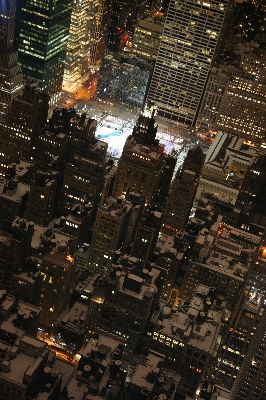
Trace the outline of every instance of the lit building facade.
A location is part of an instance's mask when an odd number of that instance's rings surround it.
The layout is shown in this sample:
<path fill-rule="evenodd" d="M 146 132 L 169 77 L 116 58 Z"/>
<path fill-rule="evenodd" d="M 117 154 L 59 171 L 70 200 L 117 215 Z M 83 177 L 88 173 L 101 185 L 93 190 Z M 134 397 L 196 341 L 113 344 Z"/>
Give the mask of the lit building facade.
<path fill-rule="evenodd" d="M 253 265 L 247 280 L 245 290 L 239 300 L 240 305 L 242 301 L 242 310 L 238 307 L 234 310 L 223 345 L 223 358 L 219 353 L 220 361 L 219 370 L 223 368 L 222 379 L 227 375 L 227 379 L 231 380 L 230 389 L 232 385 L 230 400 L 246 400 L 265 399 L 265 351 L 266 347 L 265 338 L 266 323 L 265 314 L 265 294 L 266 286 L 265 271 L 266 255 L 265 240 L 263 237 L 253 261 Z"/>
<path fill-rule="evenodd" d="M 108 39 L 108 48 L 111 50 L 116 50 L 118 45 L 118 35 L 124 31 L 125 31 L 126 27 L 127 18 L 128 10 L 128 0 L 114 0 L 112 10 L 109 28 Z"/>
<path fill-rule="evenodd" d="M 156 60 L 159 48 L 163 30 L 164 21 L 161 17 L 161 19 L 149 16 L 141 19 L 135 29 L 133 40 L 132 42 L 133 54 L 139 55 L 141 57 L 146 58 L 150 60 Z"/>
<path fill-rule="evenodd" d="M 106 273 L 111 266 L 115 251 L 122 245 L 126 232 L 129 221 L 132 208 L 132 203 L 122 198 L 112 199 L 114 198 L 108 198 L 104 204 L 98 208 L 91 244 L 89 258 L 89 262 L 90 268 L 96 271 Z"/>
<path fill-rule="evenodd" d="M 136 233 L 133 244 L 132 251 L 131 255 L 139 259 L 139 265 L 143 265 L 144 269 L 148 261 L 152 254 L 154 248 L 156 244 L 162 222 L 163 214 L 154 207 L 145 208 L 141 219 L 137 227 Z"/>
<path fill-rule="evenodd" d="M 73 4 L 73 0 L 61 0 L 54 2 L 51 0 L 44 2 L 40 0 L 33 2 L 29 0 L 22 0 L 19 5 L 20 21 L 20 27 L 18 45 L 19 62 L 23 71 L 24 75 L 32 77 L 39 81 L 39 87 L 48 94 L 53 96 L 61 91 L 64 69 L 67 41 L 69 33 L 70 21 Z"/>
<path fill-rule="evenodd" d="M 2 0 L 0 4 L 0 117 L 6 112 L 12 101 L 18 94 L 21 94 L 23 86 L 21 69 L 17 64 L 17 53 L 13 51 L 14 31 L 16 2 L 11 0 Z"/>
<path fill-rule="evenodd" d="M 235 58 L 240 61 L 238 66 L 234 60 L 225 61 L 211 70 L 196 124 L 200 128 L 207 129 L 218 130 L 239 136 L 252 143 L 265 146 L 265 142 L 266 114 L 265 110 L 266 82 L 265 68 L 266 62 L 264 52 L 259 49 L 255 52 L 244 52 L 240 45 L 240 54 L 236 54 Z"/>
<path fill-rule="evenodd" d="M 92 69 L 99 64 L 100 61 L 105 52 L 107 45 L 109 26 L 111 18 L 111 14 L 112 10 L 113 0 L 94 0 L 89 15 L 91 27 L 92 43 L 90 51 L 90 65 Z"/>
<path fill-rule="evenodd" d="M 92 39 L 91 32 L 92 34 L 92 29 L 95 23 L 95 18 L 91 18 L 93 10 L 96 8 L 93 2 L 89 0 L 74 0 L 69 35 L 67 46 L 66 61 L 66 65 L 64 73 L 64 83 L 74 83 L 80 78 L 85 79 L 89 72 L 90 48 Z"/>
<path fill-rule="evenodd" d="M 47 118 L 49 103 L 49 96 L 41 92 L 37 87 L 36 82 L 31 83 L 27 82 L 23 91 L 22 94 L 13 99 L 12 106 L 4 116 L 0 122 L 1 151 L 0 154 L 0 173 L 4 174 L 8 165 L 15 162 L 19 159 L 30 160 L 33 142 L 41 128 L 45 126 Z"/>
<path fill-rule="evenodd" d="M 204 95 L 202 101 L 197 120 L 196 127 L 204 129 L 213 128 L 216 126 L 215 124 L 219 115 L 219 111 L 222 100 L 225 93 L 227 89 L 230 79 L 229 75 L 221 68 L 213 67 L 210 72 Z"/>
<path fill-rule="evenodd" d="M 250 53 L 242 55 L 239 69 L 234 71 L 221 102 L 219 109 L 218 116 L 216 124 L 216 128 L 225 132 L 234 134 L 254 143 L 259 145 L 265 143 L 266 113 L 265 109 L 266 103 L 265 99 L 266 95 L 266 76 L 265 72 L 266 64 L 266 59 L 258 54 Z"/>
<path fill-rule="evenodd" d="M 219 48 L 220 48 L 231 9 L 231 1 L 203 1 L 198 3 L 188 0 L 184 2 L 180 1 L 171 0 L 169 6 L 159 51 L 151 83 L 148 92 L 147 99 L 156 103 L 159 111 L 159 115 L 168 119 L 172 119 L 188 125 L 193 125 L 195 121 L 211 65 Z"/>
<path fill-rule="evenodd" d="M 181 299 L 178 306 L 171 308 L 166 302 L 159 302 L 159 313 L 157 309 L 152 316 L 154 322 L 148 326 L 145 339 L 147 348 L 165 355 L 165 366 L 181 375 L 178 389 L 181 394 L 180 399 L 185 399 L 187 394 L 190 398 L 195 398 L 196 391 L 203 376 L 207 374 L 215 358 L 216 347 L 218 340 L 218 336 L 224 316 L 226 304 L 219 299 L 216 293 L 213 289 L 198 283 L 193 293 L 191 293 L 192 298 L 188 303 Z"/>
<path fill-rule="evenodd" d="M 24 217 L 41 225 L 46 226 L 52 220 L 56 193 L 57 183 L 57 173 L 53 172 L 47 173 L 38 170 L 34 178 L 31 182 L 29 195 L 25 210 Z"/>
<path fill-rule="evenodd" d="M 75 265 L 70 261 L 68 261 L 64 255 L 57 253 L 53 254 L 48 254 L 43 258 L 39 278 L 39 288 L 36 297 L 36 304 L 43 309 L 42 310 L 40 320 L 40 325 L 44 328 L 53 329 L 55 322 L 63 310 L 67 308 L 74 285 L 75 279 Z"/>
<path fill-rule="evenodd" d="M 73 164 L 68 163 L 66 166 L 63 181 L 63 186 L 60 199 L 60 213 L 63 215 L 68 215 L 71 209 L 78 203 L 79 203 L 86 207 L 86 204 L 93 207 L 95 212 L 96 211 L 102 191 L 104 183 L 105 167 L 105 163 L 98 163 L 89 159 L 80 157 L 76 157 Z"/>
<path fill-rule="evenodd" d="M 157 125 L 155 118 L 155 110 L 150 115 L 150 111 L 146 110 L 140 115 L 132 134 L 126 140 L 121 158 L 119 159 L 117 172 L 115 178 L 112 196 L 115 197 L 124 195 L 129 191 L 135 192 L 146 198 L 147 203 L 151 204 L 165 197 L 167 194 L 174 170 L 176 162 L 176 158 L 171 156 L 167 156 L 164 151 L 164 145 L 156 139 Z"/>

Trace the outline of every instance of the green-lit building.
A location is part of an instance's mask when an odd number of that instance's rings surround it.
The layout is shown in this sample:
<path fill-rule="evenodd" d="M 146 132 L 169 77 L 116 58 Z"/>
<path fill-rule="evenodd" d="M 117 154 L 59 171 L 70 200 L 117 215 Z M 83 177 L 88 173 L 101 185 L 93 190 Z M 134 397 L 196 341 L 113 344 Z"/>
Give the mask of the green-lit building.
<path fill-rule="evenodd" d="M 18 29 L 19 34 L 18 41 L 18 46 L 19 62 L 25 76 L 33 77 L 39 81 L 39 87 L 53 98 L 61 90 L 63 77 L 67 42 L 68 38 L 73 0 L 20 0 L 18 7 L 18 14 L 20 23 Z"/>

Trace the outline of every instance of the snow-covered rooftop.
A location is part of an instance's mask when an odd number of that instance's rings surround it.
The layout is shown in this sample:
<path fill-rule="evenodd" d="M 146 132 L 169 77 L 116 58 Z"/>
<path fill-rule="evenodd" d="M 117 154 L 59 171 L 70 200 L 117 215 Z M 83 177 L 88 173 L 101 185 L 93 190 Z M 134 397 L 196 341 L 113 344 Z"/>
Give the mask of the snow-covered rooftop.
<path fill-rule="evenodd" d="M 185 305 L 184 301 L 181 301 L 178 307 L 169 308 L 164 302 L 160 303 L 161 308 L 155 322 L 155 327 L 153 333 L 148 333 L 148 335 L 152 335 L 153 340 L 157 340 L 159 337 L 165 340 L 182 347 L 184 347 L 186 343 L 190 345 L 198 348 L 205 352 L 212 353 L 219 331 L 224 312 L 225 303 L 221 306 L 213 299 L 208 298 L 209 289 L 203 285 L 199 285 L 196 289 L 192 298 L 188 305 Z"/>

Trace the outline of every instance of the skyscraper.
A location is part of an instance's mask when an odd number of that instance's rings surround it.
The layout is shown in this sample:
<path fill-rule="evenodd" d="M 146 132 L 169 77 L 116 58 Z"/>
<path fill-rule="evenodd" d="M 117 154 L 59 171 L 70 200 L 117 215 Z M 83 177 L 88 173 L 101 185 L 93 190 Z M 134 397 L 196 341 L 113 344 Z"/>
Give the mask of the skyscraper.
<path fill-rule="evenodd" d="M 91 51 L 93 43 L 94 35 L 99 16 L 97 12 L 99 4 L 97 2 L 89 0 L 75 0 L 73 5 L 69 35 L 67 46 L 66 61 L 64 76 L 64 84 L 77 82 L 80 78 L 83 82 L 89 78 L 91 55 Z"/>
<path fill-rule="evenodd" d="M 74 264 L 67 260 L 65 256 L 59 253 L 50 254 L 50 253 L 43 258 L 41 266 L 41 272 L 38 278 L 38 283 L 39 287 L 36 294 L 36 302 L 42 309 L 40 321 L 40 325 L 45 328 L 53 328 L 55 322 L 63 310 L 68 308 L 68 303 L 74 287 L 74 280 L 76 269 Z"/>
<path fill-rule="evenodd" d="M 0 5 L 0 118 L 6 112 L 12 101 L 18 94 L 21 94 L 23 86 L 21 69 L 17 64 L 17 53 L 13 51 L 14 31 L 15 20 L 16 2 L 13 0 L 1 0 Z"/>
<path fill-rule="evenodd" d="M 107 45 L 108 34 L 109 28 L 110 23 L 113 0 L 94 0 L 91 9 L 90 14 L 91 26 L 92 44 L 90 50 L 90 61 L 91 67 L 98 65 L 101 59 L 105 52 Z"/>
<path fill-rule="evenodd" d="M 208 75 L 210 67 L 218 50 L 221 46 L 231 9 L 232 0 L 224 0 L 220 1 L 214 0 L 206 0 L 198 2 L 191 0 L 171 0 L 169 6 L 159 51 L 151 83 L 148 92 L 147 99 L 156 103 L 160 115 L 168 119 L 172 119 L 186 124 L 193 125 L 195 120 Z"/>
<path fill-rule="evenodd" d="M 265 215 L 266 211 L 265 207 L 266 191 L 265 193 L 266 171 L 266 157 L 263 155 L 261 155 L 249 166 L 246 173 L 239 192 L 236 203 L 237 207 L 246 211 L 252 212 L 256 212 L 260 214 Z"/>
<path fill-rule="evenodd" d="M 136 233 L 133 244 L 131 255 L 139 259 L 139 264 L 145 268 L 148 261 L 151 256 L 159 235 L 160 229 L 162 222 L 163 215 L 157 207 L 149 207 L 145 208 L 141 219 L 137 227 Z"/>
<path fill-rule="evenodd" d="M 184 161 L 182 169 L 178 170 L 174 179 L 173 179 L 171 191 L 166 203 L 164 211 L 163 225 L 161 231 L 166 234 L 175 235 L 178 231 L 182 231 L 187 223 L 192 206 L 196 193 L 198 185 L 198 179 L 204 163 L 205 156 L 199 145 L 193 149 L 190 149 Z"/>
<path fill-rule="evenodd" d="M 259 320 L 259 324 L 257 324 L 258 318 L 252 321 L 252 324 L 254 331 L 247 351 L 247 346 L 244 347 L 245 356 L 232 388 L 230 396 L 230 400 L 262 400 L 266 398 L 265 362 L 266 348 L 266 324 L 265 301 L 265 285 L 263 288 L 263 284 L 265 281 L 265 263 L 266 261 L 265 232 L 264 232 L 258 251 L 256 261 L 253 267 L 254 273 L 249 282 L 252 282 L 254 277 L 254 282 L 252 288 L 254 294 L 253 299 L 253 303 L 257 308 L 257 312 L 260 316 Z M 250 286 L 247 286 L 247 289 L 251 290 Z M 237 331 L 241 333 L 241 328 Z"/>
<path fill-rule="evenodd" d="M 265 138 L 266 116 L 265 106 L 266 80 L 266 64 L 265 55 L 263 49 L 259 49 L 243 52 L 241 44 L 237 44 L 238 48 L 237 52 L 232 59 L 225 58 L 217 67 L 211 69 L 196 125 L 218 131 L 220 130 L 224 132 L 239 136 L 255 144 L 265 146 Z"/>
<path fill-rule="evenodd" d="M 131 135 L 127 138 L 122 155 L 118 163 L 118 167 L 114 183 L 112 195 L 114 197 L 125 195 L 129 191 L 135 192 L 146 198 L 148 204 L 151 204 L 164 198 L 168 190 L 174 170 L 176 162 L 175 157 L 166 155 L 164 149 L 164 145 L 156 139 L 157 125 L 155 117 L 155 109 L 151 108 L 150 110 L 147 109 L 140 115 Z"/>
<path fill-rule="evenodd" d="M 115 251 L 122 245 L 124 237 L 125 237 L 132 209 L 132 203 L 120 197 L 114 199 L 109 197 L 103 205 L 98 208 L 92 239 L 90 250 L 89 259 L 90 268 L 100 272 L 107 273 L 112 264 Z"/>
<path fill-rule="evenodd" d="M 112 50 L 116 50 L 118 45 L 118 34 L 119 34 L 125 31 L 126 27 L 126 23 L 128 14 L 128 0 L 114 0 L 112 10 L 109 28 L 108 37 L 108 47 Z"/>
<path fill-rule="evenodd" d="M 38 80 L 40 88 L 47 93 L 52 96 L 61 91 L 62 84 L 67 41 L 69 32 L 71 13 L 73 2 L 72 0 L 60 0 L 56 1 L 50 0 L 45 1 L 41 0 L 32 1 L 30 0 L 21 0 L 19 9 L 20 15 L 20 22 L 18 44 L 19 61 L 21 65 L 23 73 Z"/>
<path fill-rule="evenodd" d="M 9 107 L 8 111 L 0 121 L 0 140 L 1 144 L 0 161 L 0 173 L 4 174 L 6 169 L 9 164 L 15 162 L 20 159 L 26 160 L 30 160 L 33 141 L 36 137 L 40 129 L 44 127 L 47 120 L 49 96 L 39 90 L 35 81 L 27 82 L 21 95 L 16 96 L 12 102 L 12 107 Z"/>
<path fill-rule="evenodd" d="M 147 16 L 139 20 L 138 25 L 135 29 L 132 45 L 133 53 L 143 58 L 146 58 L 150 60 L 156 60 L 159 48 L 163 30 L 164 24 L 164 19 L 161 17 L 155 17 Z"/>
<path fill-rule="evenodd" d="M 143 17 L 147 4 L 147 0 L 131 0 L 127 2 L 129 3 L 128 4 L 129 10 L 128 8 L 127 27 L 126 25 L 127 31 L 131 34 L 133 34 L 139 19 Z"/>

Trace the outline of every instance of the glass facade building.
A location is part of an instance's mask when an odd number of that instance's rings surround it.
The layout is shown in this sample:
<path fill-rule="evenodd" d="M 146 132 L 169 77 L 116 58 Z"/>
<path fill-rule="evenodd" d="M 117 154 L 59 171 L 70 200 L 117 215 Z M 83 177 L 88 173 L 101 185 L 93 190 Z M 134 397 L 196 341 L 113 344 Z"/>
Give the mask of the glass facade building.
<path fill-rule="evenodd" d="M 53 96 L 61 90 L 64 70 L 64 65 L 66 53 L 66 47 L 68 38 L 73 0 L 21 0 L 18 11 L 20 14 L 20 22 L 18 44 L 19 61 L 24 75 L 37 79 L 39 82 L 39 87 L 50 95 Z"/>
<path fill-rule="evenodd" d="M 170 2 L 158 55 L 151 83 L 148 91 L 147 100 L 155 102 L 158 107 L 159 115 L 168 119 L 172 119 L 188 125 L 194 124 L 197 113 L 204 90 L 209 71 L 217 52 L 222 45 L 224 33 L 228 24 L 231 8 L 231 0 L 171 0 Z"/>

